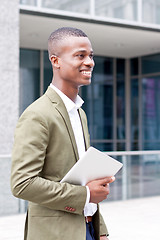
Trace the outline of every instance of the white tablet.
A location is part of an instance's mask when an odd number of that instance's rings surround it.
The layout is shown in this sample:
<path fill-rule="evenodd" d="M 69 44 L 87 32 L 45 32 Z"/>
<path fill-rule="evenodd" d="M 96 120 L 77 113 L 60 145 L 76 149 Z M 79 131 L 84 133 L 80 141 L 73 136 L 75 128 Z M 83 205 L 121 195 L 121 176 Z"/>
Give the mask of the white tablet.
<path fill-rule="evenodd" d="M 67 182 L 73 184 L 85 186 L 89 181 L 97 179 L 106 177 L 113 176 L 122 168 L 123 164 L 104 153 L 100 151 L 93 147 L 90 147 L 85 153 L 70 170 L 64 177 L 61 181 L 62 182 Z"/>

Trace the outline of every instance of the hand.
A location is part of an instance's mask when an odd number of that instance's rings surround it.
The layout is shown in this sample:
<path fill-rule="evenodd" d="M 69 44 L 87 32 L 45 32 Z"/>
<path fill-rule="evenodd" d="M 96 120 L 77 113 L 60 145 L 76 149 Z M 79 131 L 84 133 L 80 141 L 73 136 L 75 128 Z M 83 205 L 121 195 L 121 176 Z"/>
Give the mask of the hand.
<path fill-rule="evenodd" d="M 108 236 L 100 236 L 100 240 L 110 240 L 106 237 Z"/>
<path fill-rule="evenodd" d="M 107 177 L 105 178 L 91 181 L 86 185 L 89 187 L 90 193 L 90 202 L 94 203 L 98 203 L 102 201 L 107 198 L 107 196 L 109 193 L 109 183 L 113 183 L 111 182 L 115 181 L 115 177 Z"/>

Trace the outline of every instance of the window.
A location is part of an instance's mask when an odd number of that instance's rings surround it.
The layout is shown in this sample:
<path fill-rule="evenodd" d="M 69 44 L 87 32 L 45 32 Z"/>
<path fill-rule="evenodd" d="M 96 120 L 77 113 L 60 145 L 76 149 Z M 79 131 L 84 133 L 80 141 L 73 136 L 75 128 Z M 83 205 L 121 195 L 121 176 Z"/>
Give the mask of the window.
<path fill-rule="evenodd" d="M 24 111 L 27 106 L 29 105 L 40 96 L 40 55 L 39 51 L 33 50 L 21 49 L 20 52 L 20 114 Z"/>
<path fill-rule="evenodd" d="M 87 114 L 89 124 L 89 128 L 91 139 L 91 144 L 101 150 L 106 151 L 121 150 L 125 150 L 125 87 L 125 59 L 118 59 L 113 62 L 113 58 L 101 57 L 95 57 L 95 66 L 92 79 L 92 84 L 86 87 L 82 87 L 82 97 L 85 101 L 84 105 L 84 109 Z M 117 69 L 116 70 L 115 74 L 113 69 Z M 114 64 L 117 66 L 114 68 Z"/>
<path fill-rule="evenodd" d="M 146 56 L 142 57 L 142 74 L 154 73 L 155 72 L 160 72 L 160 54 L 156 54 L 154 55 Z"/>
<path fill-rule="evenodd" d="M 156 77 L 142 78 L 142 107 L 143 107 L 142 114 L 142 118 L 143 124 L 142 122 L 143 148 L 145 150 L 155 150 L 160 149 L 160 123 L 159 125 L 160 119 L 160 76 Z"/>
<path fill-rule="evenodd" d="M 131 79 L 131 150 L 138 150 L 139 148 L 138 142 L 139 138 L 139 123 L 138 125 L 139 117 L 139 107 L 138 100 L 139 102 L 138 85 L 138 79 Z"/>
<path fill-rule="evenodd" d="M 76 0 L 60 0 L 62 1 L 56 0 L 43 0 L 42 3 L 42 7 L 55 9 L 67 11 L 81 13 L 85 13 L 85 14 L 89 13 L 90 9 L 90 0 L 80 0 L 82 1 Z"/>
<path fill-rule="evenodd" d="M 48 56 L 48 52 L 46 51 L 44 51 L 43 56 L 44 69 L 43 70 L 44 75 L 43 80 L 43 92 L 45 92 L 50 84 L 52 80 L 53 75 L 52 72 L 52 68 L 51 63 Z"/>

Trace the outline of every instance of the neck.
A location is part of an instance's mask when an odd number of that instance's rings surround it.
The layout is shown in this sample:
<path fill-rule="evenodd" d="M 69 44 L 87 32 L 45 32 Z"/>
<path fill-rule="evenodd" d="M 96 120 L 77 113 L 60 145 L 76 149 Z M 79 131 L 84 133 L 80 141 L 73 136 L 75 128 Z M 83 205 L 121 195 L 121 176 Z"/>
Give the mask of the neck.
<path fill-rule="evenodd" d="M 74 102 L 76 101 L 76 98 L 78 94 L 79 90 L 79 87 L 78 89 L 71 86 L 70 87 L 66 86 L 65 86 L 64 82 L 63 84 L 59 81 L 55 81 L 53 78 L 52 83 L 55 87 L 56 87 L 62 92 L 69 98 Z"/>

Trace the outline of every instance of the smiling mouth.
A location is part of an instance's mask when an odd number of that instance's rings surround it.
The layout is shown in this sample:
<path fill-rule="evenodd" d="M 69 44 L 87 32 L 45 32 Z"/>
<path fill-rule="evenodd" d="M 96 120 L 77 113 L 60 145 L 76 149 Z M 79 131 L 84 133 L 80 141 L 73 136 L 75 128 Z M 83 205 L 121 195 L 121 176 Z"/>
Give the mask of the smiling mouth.
<path fill-rule="evenodd" d="M 81 71 L 81 72 L 84 76 L 91 77 L 92 73 L 92 71 Z"/>

